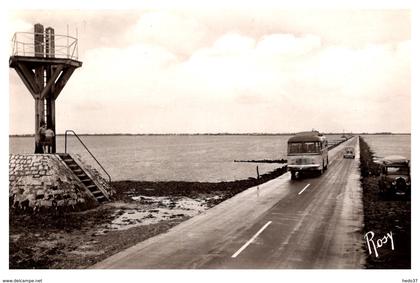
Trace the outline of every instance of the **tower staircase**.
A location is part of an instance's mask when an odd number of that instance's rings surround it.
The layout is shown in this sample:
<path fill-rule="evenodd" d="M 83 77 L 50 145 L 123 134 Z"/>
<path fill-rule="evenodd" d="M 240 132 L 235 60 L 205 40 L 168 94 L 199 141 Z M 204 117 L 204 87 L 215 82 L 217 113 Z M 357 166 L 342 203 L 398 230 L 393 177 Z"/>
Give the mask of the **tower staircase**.
<path fill-rule="evenodd" d="M 109 200 L 107 196 L 102 192 L 94 182 L 86 173 L 76 162 L 70 155 L 70 154 L 65 153 L 63 154 L 58 154 L 74 174 L 94 197 L 99 203 L 102 203 Z"/>

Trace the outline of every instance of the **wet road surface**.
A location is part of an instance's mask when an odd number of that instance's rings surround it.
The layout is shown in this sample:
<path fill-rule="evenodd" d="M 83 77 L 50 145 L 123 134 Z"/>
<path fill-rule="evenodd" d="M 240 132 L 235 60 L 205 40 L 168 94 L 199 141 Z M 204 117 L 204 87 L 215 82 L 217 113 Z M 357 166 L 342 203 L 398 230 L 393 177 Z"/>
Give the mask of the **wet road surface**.
<path fill-rule="evenodd" d="M 93 266 L 92 268 L 142 269 L 147 268 L 183 269 L 188 268 L 232 268 L 236 269 L 249 268 L 363 268 L 365 256 L 362 247 L 364 243 L 362 235 L 363 213 L 360 183 L 358 138 L 356 137 L 329 151 L 330 168 L 320 177 L 306 177 L 291 181 L 288 173 L 257 187 L 251 188 L 199 215 L 182 223 L 165 233 L 149 239 L 123 251 Z M 354 146 L 356 150 L 356 159 L 342 159 L 342 148 L 349 145 Z"/>

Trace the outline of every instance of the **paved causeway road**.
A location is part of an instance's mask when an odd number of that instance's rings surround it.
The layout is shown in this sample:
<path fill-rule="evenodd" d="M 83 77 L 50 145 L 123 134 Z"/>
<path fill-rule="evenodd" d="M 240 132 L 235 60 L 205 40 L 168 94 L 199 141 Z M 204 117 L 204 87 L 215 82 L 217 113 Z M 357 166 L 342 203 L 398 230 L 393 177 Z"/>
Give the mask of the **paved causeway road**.
<path fill-rule="evenodd" d="M 359 155 L 358 138 L 356 137 L 329 151 L 329 168 L 321 177 L 310 177 L 292 181 L 288 173 L 257 187 L 251 188 L 193 218 L 173 228 L 168 232 L 149 239 L 110 257 L 92 267 L 95 268 L 140 269 L 149 268 L 182 269 L 189 268 L 312 268 L 362 268 L 364 263 L 362 228 L 363 214 L 359 181 Z M 345 145 L 356 146 L 356 159 L 343 159 L 341 151 Z"/>

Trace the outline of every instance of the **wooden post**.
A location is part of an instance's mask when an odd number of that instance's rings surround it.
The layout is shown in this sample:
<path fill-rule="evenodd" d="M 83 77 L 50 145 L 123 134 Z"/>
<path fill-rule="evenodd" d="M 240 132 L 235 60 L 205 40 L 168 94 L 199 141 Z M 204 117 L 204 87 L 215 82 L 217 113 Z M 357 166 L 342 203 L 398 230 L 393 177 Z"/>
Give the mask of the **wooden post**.
<path fill-rule="evenodd" d="M 44 57 L 44 29 L 43 25 L 38 23 L 34 25 L 34 47 L 35 57 Z"/>
<path fill-rule="evenodd" d="M 54 30 L 52 27 L 48 27 L 45 29 L 46 39 L 46 53 L 45 51 L 46 57 L 50 57 L 54 58 L 55 56 L 55 41 Z"/>
<path fill-rule="evenodd" d="M 259 180 L 260 179 L 259 170 L 258 166 L 256 166 L 257 176 L 257 180 Z"/>
<path fill-rule="evenodd" d="M 43 25 L 39 24 L 34 24 L 34 53 L 35 57 L 44 57 L 44 29 Z M 39 131 L 41 121 L 44 121 L 44 100 L 40 98 L 40 93 L 37 93 L 35 97 L 35 134 L 36 140 L 40 139 L 38 131 Z M 44 69 L 42 66 L 35 68 L 35 81 L 37 85 L 39 90 L 42 90 L 44 86 Z M 34 145 L 37 146 L 37 144 Z"/>
<path fill-rule="evenodd" d="M 51 119 L 51 129 L 53 130 L 54 134 L 52 148 L 52 153 L 56 153 L 56 133 L 55 116 L 55 98 L 54 100 L 52 96 L 51 99 L 51 113 L 50 111 Z"/>
<path fill-rule="evenodd" d="M 52 86 L 48 93 L 47 93 L 45 98 L 46 100 L 46 116 L 47 128 L 52 129 L 56 133 L 55 124 L 55 94 L 54 96 L 55 87 Z M 45 36 L 46 48 L 45 53 L 46 57 L 53 58 L 55 57 L 55 42 L 54 29 L 48 26 L 45 30 Z M 55 70 L 53 66 L 51 66 L 46 68 L 46 81 L 48 82 L 50 81 Z M 56 138 L 54 135 L 53 142 L 51 148 L 51 153 L 56 153 Z"/>

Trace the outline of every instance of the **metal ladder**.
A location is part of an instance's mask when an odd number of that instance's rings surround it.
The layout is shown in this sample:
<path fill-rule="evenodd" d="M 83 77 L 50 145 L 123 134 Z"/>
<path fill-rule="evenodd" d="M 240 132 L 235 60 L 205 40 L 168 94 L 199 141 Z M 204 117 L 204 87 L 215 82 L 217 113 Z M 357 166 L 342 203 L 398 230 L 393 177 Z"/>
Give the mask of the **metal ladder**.
<path fill-rule="evenodd" d="M 67 165 L 75 175 L 84 185 L 100 204 L 101 203 L 107 201 L 108 201 L 108 199 L 106 195 L 101 191 L 93 181 L 85 172 L 75 161 L 69 154 L 66 153 L 62 154 L 58 154 L 61 158 Z"/>
<path fill-rule="evenodd" d="M 77 138 L 80 143 L 86 150 L 99 166 L 108 177 L 108 183 L 111 187 L 111 177 L 109 174 L 83 142 L 77 134 L 72 130 L 65 130 L 65 154 L 58 154 L 61 158 L 68 166 L 85 186 L 92 194 L 99 203 L 101 203 L 109 200 L 109 197 L 102 192 L 93 181 L 86 173 L 67 152 L 67 139 L 68 133 L 73 134 Z"/>

